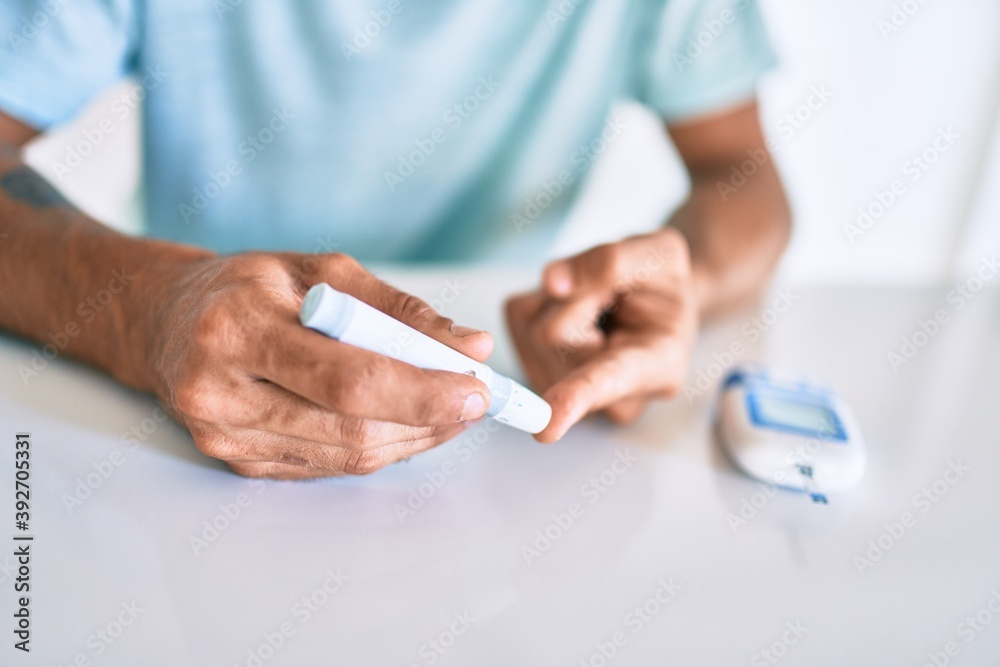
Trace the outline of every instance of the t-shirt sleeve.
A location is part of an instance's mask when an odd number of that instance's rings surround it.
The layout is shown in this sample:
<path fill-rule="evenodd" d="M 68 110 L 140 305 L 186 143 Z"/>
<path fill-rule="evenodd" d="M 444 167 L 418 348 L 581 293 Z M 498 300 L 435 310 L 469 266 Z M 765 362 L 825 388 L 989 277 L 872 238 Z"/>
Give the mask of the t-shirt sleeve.
<path fill-rule="evenodd" d="M 97 94 L 130 72 L 134 63 L 136 24 L 132 2 L 128 0 L 4 0 L 0 13 L 0 33 L 4 42 L 0 56 L 0 110 L 39 130 L 70 120 Z"/>
<path fill-rule="evenodd" d="M 752 98 L 762 75 L 777 63 L 768 40 L 764 24 L 755 0 L 665 0 L 654 37 L 646 54 L 645 75 L 639 82 L 639 99 L 670 121 L 678 121 L 737 104 Z"/>

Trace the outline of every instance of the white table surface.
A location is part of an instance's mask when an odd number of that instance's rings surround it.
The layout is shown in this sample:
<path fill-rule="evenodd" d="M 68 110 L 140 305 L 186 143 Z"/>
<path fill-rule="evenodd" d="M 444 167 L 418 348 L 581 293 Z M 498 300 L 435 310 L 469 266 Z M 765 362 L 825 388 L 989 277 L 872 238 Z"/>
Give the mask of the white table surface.
<path fill-rule="evenodd" d="M 16 372 L 37 347 L 0 336 L 0 418 L 4 431 L 0 541 L 13 545 L 13 435 L 27 429 L 33 437 L 33 651 L 28 657 L 12 648 L 12 546 L 0 549 L 0 615 L 4 620 L 0 665 L 67 665 L 356 666 L 629 665 L 924 665 L 932 655 L 953 665 L 1000 665 L 1000 607 L 1000 368 L 1000 293 L 985 292 L 955 313 L 942 290 L 791 290 L 798 299 L 756 343 L 741 331 L 753 310 L 710 328 L 701 340 L 692 375 L 734 340 L 748 345 L 744 358 L 810 374 L 834 385 L 855 408 L 869 443 L 869 469 L 860 487 L 823 508 L 789 491 L 768 495 L 724 460 L 710 433 L 711 396 L 658 405 L 631 428 L 618 429 L 594 419 L 576 428 L 560 444 L 544 446 L 511 429 L 481 430 L 371 476 L 301 483 L 248 481 L 198 453 L 181 427 L 152 421 L 157 404 L 80 365 L 58 359 L 25 384 Z M 395 283 L 428 299 L 448 297 L 457 278 L 459 294 L 445 311 L 462 322 L 498 333 L 494 365 L 509 372 L 514 366 L 500 319 L 500 301 L 511 285 L 531 282 L 497 273 L 443 270 L 389 273 Z M 910 363 L 893 372 L 886 355 L 939 308 L 948 308 L 952 319 Z M 529 564 L 522 549 L 573 503 L 579 503 L 578 517 Z M 862 574 L 856 562 L 905 511 L 916 521 Z M 116 451 L 121 464 L 70 512 L 64 499 Z M 190 541 L 240 497 L 246 506 L 198 555 Z M 944 477 L 953 461 L 970 469 L 932 505 L 914 503 L 914 496 Z M 396 508 L 429 478 L 446 478 L 414 514 L 401 519 Z M 735 531 L 728 520 L 745 502 L 765 501 L 754 517 Z M 250 655 L 282 628 L 291 633 L 259 662 Z M 140 446 L 131 448 L 121 435 L 144 424 L 150 432 Z M 598 495 L 584 484 L 603 473 L 615 482 Z M 635 461 L 619 475 L 608 472 L 619 455 Z M 323 590 L 331 572 L 343 581 L 333 594 Z M 602 657 L 617 634 L 620 645 L 610 660 Z M 133 621 L 122 604 L 141 608 Z"/>

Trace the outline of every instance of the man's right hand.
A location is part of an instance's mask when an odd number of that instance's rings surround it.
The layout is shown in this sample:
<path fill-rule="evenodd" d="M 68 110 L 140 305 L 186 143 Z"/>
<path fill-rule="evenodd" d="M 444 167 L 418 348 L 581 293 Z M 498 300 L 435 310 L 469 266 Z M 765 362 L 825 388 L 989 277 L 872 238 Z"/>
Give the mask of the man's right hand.
<path fill-rule="evenodd" d="M 325 281 L 479 361 L 489 356 L 493 343 L 490 334 L 456 326 L 433 311 L 428 305 L 379 281 L 350 257 L 333 254 L 252 254 L 218 257 L 200 248 L 118 234 L 83 214 L 19 159 L 18 150 L 36 131 L 0 112 L 0 328 L 40 341 L 107 372 L 131 387 L 154 392 L 190 431 L 199 450 L 227 462 L 237 473 L 256 477 L 300 478 L 367 473 L 448 440 L 485 412 L 490 399 L 486 386 L 472 377 L 440 371 L 428 371 L 332 340 L 299 325 L 298 311 L 308 287 Z"/>
<path fill-rule="evenodd" d="M 145 361 L 150 385 L 191 433 L 200 452 L 227 462 L 237 473 L 251 477 L 306 478 L 346 474 L 364 474 L 437 445 L 461 433 L 468 421 L 482 417 L 490 402 L 487 386 L 472 377 L 448 372 L 426 370 L 333 340 L 300 325 L 297 314 L 307 289 L 323 281 L 366 302 L 422 332 L 477 360 L 486 360 L 494 345 L 488 333 L 454 325 L 424 302 L 384 284 L 347 255 L 310 255 L 285 253 L 209 257 L 171 267 L 155 267 L 139 273 L 130 307 L 145 304 L 146 312 L 133 316 L 143 329 Z"/>

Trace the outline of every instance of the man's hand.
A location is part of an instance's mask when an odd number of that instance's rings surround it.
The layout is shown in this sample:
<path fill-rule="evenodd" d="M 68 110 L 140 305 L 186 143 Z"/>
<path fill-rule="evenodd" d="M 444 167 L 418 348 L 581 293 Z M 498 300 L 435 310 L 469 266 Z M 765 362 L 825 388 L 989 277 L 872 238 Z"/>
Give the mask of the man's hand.
<path fill-rule="evenodd" d="M 595 248 L 574 257 L 549 264 L 544 271 L 541 290 L 511 298 L 507 304 L 508 325 L 531 384 L 544 393 L 554 412 L 548 427 L 535 437 L 541 442 L 559 440 L 571 426 L 587 414 L 600 409 L 617 424 L 635 420 L 651 398 L 675 396 L 684 382 L 698 327 L 698 312 L 687 244 L 679 232 L 671 228 Z"/>
<path fill-rule="evenodd" d="M 459 374 L 425 370 L 331 340 L 298 324 L 298 310 L 307 289 L 325 281 L 477 360 L 486 360 L 494 344 L 487 333 L 454 326 L 424 303 L 379 281 L 352 259 L 343 255 L 257 254 L 221 257 L 194 247 L 121 235 L 85 216 L 20 160 L 17 149 L 35 132 L 0 112 L 0 238 L 4 242 L 0 269 L 0 327 L 45 342 L 58 340 L 59 351 L 101 368 L 131 387 L 156 393 L 193 436 L 196 446 L 244 475 L 289 478 L 368 473 L 450 439 L 487 410 L 489 391 L 479 380 Z"/>
<path fill-rule="evenodd" d="M 301 478 L 368 473 L 446 441 L 461 432 L 467 422 L 483 415 L 489 403 L 489 391 L 479 380 L 460 374 L 422 369 L 327 338 L 300 325 L 297 312 L 309 286 L 325 281 L 477 360 L 486 360 L 493 347 L 489 334 L 455 326 L 420 300 L 387 286 L 345 255 L 252 254 L 202 260 L 138 277 L 156 316 L 135 313 L 135 321 L 145 323 L 151 385 L 193 436 L 199 451 L 228 463 L 238 473 L 251 477 Z"/>
<path fill-rule="evenodd" d="M 537 439 L 548 443 L 561 437 L 573 423 L 592 411 L 603 410 L 610 419 L 623 424 L 636 418 L 650 398 L 673 396 L 684 383 L 700 320 L 754 299 L 767 283 L 790 236 L 790 216 L 787 201 L 763 136 L 756 102 L 743 105 L 667 127 L 691 179 L 691 191 L 687 201 L 675 211 L 666 230 L 595 248 L 575 257 L 550 264 L 545 270 L 540 291 L 511 299 L 507 311 L 510 329 L 530 381 L 553 406 L 553 419 Z M 747 161 L 752 155 L 755 172 L 738 187 L 723 188 L 733 169 Z"/>

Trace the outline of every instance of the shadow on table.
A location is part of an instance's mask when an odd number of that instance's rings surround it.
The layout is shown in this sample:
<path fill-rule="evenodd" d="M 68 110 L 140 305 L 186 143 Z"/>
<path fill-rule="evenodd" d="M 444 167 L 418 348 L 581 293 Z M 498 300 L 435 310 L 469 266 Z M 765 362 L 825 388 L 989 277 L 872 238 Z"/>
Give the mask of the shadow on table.
<path fill-rule="evenodd" d="M 133 446 L 136 440 L 142 446 L 207 468 L 228 469 L 224 463 L 205 456 L 196 450 L 188 432 L 173 420 L 153 396 L 127 388 L 99 371 L 75 360 L 57 357 L 49 361 L 42 357 L 42 346 L 5 334 L 0 334 L 0 363 L 8 370 L 0 376 L 0 400 L 38 414 L 30 420 L 54 420 L 103 436 L 116 445 Z"/>

